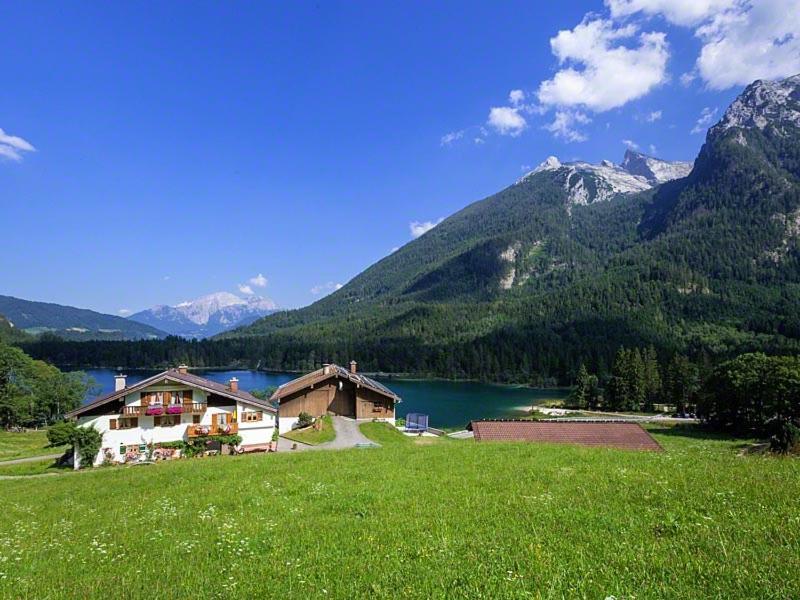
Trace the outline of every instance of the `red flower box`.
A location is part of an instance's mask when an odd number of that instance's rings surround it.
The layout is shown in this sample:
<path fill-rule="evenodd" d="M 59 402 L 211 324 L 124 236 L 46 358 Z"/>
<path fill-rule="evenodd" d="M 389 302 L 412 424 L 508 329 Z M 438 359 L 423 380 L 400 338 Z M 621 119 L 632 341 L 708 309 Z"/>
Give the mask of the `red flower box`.
<path fill-rule="evenodd" d="M 169 405 L 167 408 L 167 414 L 181 414 L 183 411 L 183 407 L 180 405 Z"/>
<path fill-rule="evenodd" d="M 162 415 L 164 411 L 163 407 L 159 406 L 151 406 L 146 409 L 145 414 L 149 416 L 158 416 Z"/>

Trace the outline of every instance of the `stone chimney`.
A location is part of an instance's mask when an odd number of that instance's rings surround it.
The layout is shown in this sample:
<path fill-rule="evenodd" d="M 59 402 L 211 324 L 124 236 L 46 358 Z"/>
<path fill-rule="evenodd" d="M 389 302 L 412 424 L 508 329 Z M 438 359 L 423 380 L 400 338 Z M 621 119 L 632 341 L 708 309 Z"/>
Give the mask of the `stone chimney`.
<path fill-rule="evenodd" d="M 323 373 L 324 375 L 328 375 L 330 372 L 330 364 L 326 364 L 323 364 Z"/>
<path fill-rule="evenodd" d="M 350 365 L 350 372 L 354 374 L 357 372 L 357 363 L 355 360 L 351 360 Z"/>
<path fill-rule="evenodd" d="M 184 364 L 180 364 L 177 369 L 179 373 L 180 374 L 184 375 L 188 373 L 188 366 Z"/>
<path fill-rule="evenodd" d="M 237 378 L 234 377 L 229 380 L 229 387 L 230 391 L 235 392 L 237 392 L 239 388 L 239 382 Z"/>
<path fill-rule="evenodd" d="M 115 392 L 120 391 L 126 388 L 126 374 L 115 374 Z"/>

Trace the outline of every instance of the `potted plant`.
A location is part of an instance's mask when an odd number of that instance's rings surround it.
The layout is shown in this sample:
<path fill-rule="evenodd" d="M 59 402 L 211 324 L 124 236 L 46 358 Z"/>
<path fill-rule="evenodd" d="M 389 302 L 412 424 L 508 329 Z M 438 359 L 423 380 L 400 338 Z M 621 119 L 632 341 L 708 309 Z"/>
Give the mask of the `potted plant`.
<path fill-rule="evenodd" d="M 183 406 L 179 404 L 171 404 L 167 406 L 167 408 L 166 412 L 171 415 L 174 414 L 181 414 L 183 411 Z"/>
<path fill-rule="evenodd" d="M 163 414 L 163 407 L 159 405 L 152 405 L 147 408 L 145 414 L 149 416 L 159 416 Z"/>

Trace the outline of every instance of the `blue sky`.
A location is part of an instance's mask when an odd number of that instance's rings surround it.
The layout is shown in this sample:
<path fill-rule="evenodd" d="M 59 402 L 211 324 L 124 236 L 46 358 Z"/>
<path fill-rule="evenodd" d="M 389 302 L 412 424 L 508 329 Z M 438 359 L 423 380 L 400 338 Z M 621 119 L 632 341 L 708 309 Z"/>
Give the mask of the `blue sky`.
<path fill-rule="evenodd" d="M 563 160 L 620 160 L 627 143 L 666 159 L 693 159 L 702 143 L 705 131 L 748 81 L 800 73 L 800 0 L 764 0 L 755 6 L 744 0 L 600 0 L 588 2 L 520 2 L 108 3 L 6 2 L 0 11 L 5 28 L 0 41 L 0 193 L 2 294 L 91 308 L 110 313 L 176 303 L 207 293 L 246 286 L 288 308 L 308 304 L 463 206 L 501 189 L 553 153 Z"/>

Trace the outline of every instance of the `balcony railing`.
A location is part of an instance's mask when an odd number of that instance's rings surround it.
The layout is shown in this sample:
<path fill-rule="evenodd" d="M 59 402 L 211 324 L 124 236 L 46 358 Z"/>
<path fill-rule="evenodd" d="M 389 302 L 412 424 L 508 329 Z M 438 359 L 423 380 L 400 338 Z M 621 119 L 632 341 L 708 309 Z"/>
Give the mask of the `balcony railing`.
<path fill-rule="evenodd" d="M 238 434 L 238 423 L 228 423 L 230 424 L 212 425 L 208 425 L 194 424 L 188 426 L 187 433 L 188 437 L 193 437 L 219 435 Z"/>
<path fill-rule="evenodd" d="M 206 403 L 187 402 L 182 404 L 146 405 L 123 406 L 121 415 L 127 417 L 137 417 L 144 416 L 148 413 L 148 409 L 152 409 L 150 413 L 155 413 L 159 407 L 161 410 L 160 415 L 180 414 L 184 413 L 193 415 L 198 414 L 202 414 L 206 411 L 207 405 Z"/>
<path fill-rule="evenodd" d="M 182 405 L 183 407 L 183 412 L 187 414 L 203 414 L 206 410 L 207 404 L 203 403 L 191 402 L 187 402 Z"/>

